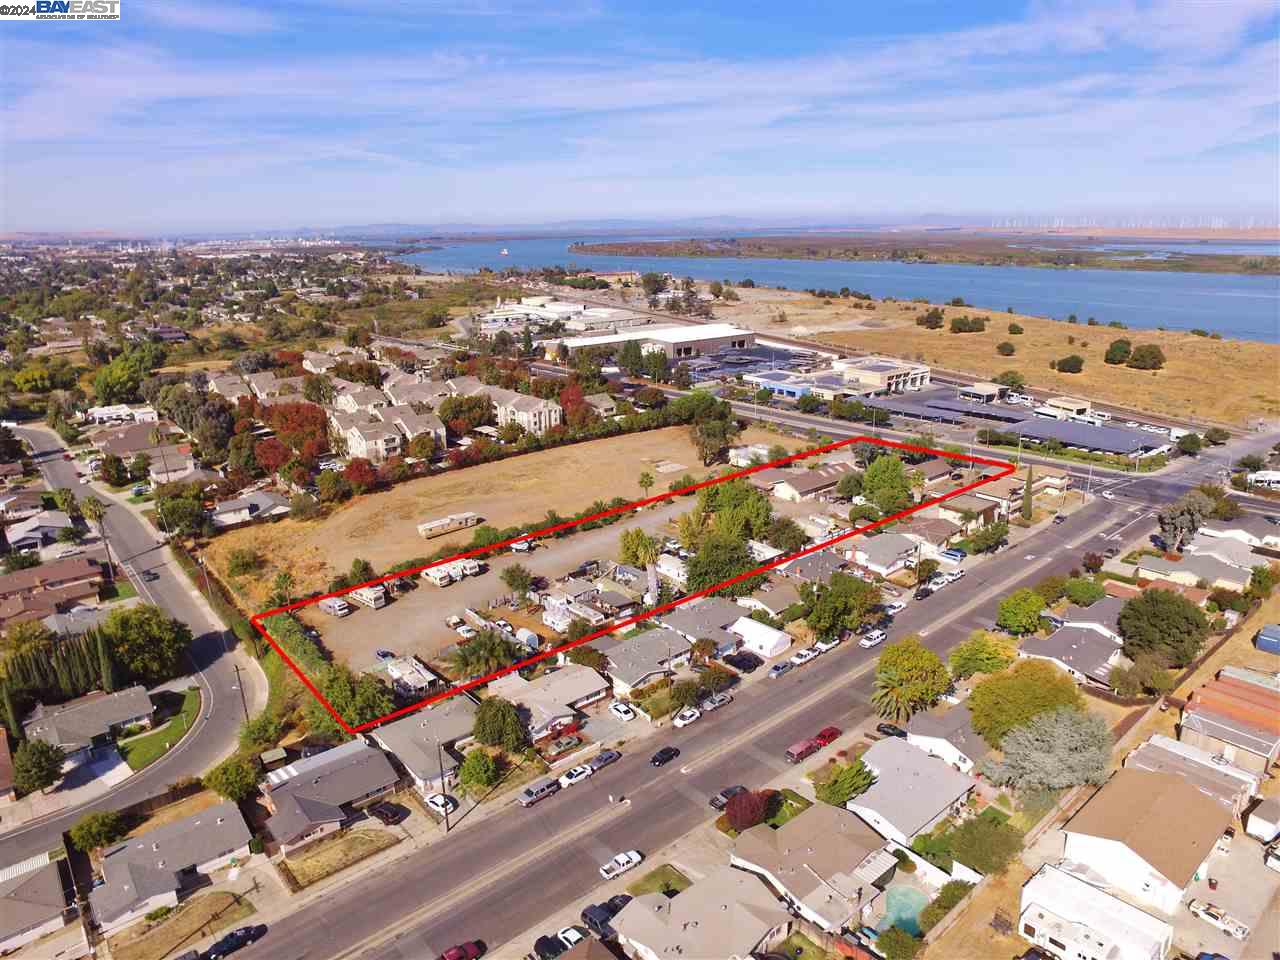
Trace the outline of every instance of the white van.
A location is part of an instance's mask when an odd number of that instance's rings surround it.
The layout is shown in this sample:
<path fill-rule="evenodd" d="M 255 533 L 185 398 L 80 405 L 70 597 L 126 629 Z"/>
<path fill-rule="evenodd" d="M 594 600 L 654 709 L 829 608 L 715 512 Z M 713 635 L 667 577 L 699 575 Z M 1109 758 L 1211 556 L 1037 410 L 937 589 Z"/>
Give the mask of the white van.
<path fill-rule="evenodd" d="M 445 566 L 438 566 L 423 571 L 423 575 L 433 584 L 440 587 L 446 586 L 453 582 L 453 578 Z"/>

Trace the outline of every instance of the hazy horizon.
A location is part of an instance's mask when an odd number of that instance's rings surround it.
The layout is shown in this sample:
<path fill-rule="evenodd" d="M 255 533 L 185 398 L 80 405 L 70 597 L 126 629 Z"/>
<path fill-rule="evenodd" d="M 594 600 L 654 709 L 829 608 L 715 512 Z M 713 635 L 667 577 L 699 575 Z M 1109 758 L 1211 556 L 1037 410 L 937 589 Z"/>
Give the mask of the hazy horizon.
<path fill-rule="evenodd" d="M 464 224 L 520 229 L 567 222 L 735 220 L 756 224 L 868 225 L 937 215 L 982 225 L 1005 219 L 1126 222 L 1222 219 L 1234 226 L 1280 222 L 1277 5 L 1269 0 L 1200 4 L 1161 0 L 1083 4 L 993 1 L 960 5 L 929 2 L 855 10 L 802 2 L 755 11 L 730 4 L 631 4 L 573 0 L 551 7 L 522 0 L 441 0 L 409 7 L 386 0 L 305 0 L 285 6 L 123 0 L 119 23 L 9 23 L 3 37 L 5 106 L 0 109 L 1 232 L 103 232 L 126 235 L 317 230 L 364 224 Z"/>

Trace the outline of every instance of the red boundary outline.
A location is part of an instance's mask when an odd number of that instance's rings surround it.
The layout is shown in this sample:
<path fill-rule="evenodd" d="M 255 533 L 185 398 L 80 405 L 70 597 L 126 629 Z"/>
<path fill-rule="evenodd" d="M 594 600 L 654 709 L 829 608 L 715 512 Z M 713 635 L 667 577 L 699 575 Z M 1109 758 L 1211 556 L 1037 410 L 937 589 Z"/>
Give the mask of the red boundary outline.
<path fill-rule="evenodd" d="M 403 569 L 341 590 L 314 596 L 253 615 L 249 620 L 308 689 L 328 711 L 343 730 L 353 735 L 366 731 L 565 651 L 717 591 L 722 588 L 776 568 L 780 566 L 1012 474 L 1016 468 L 1009 462 L 950 452 L 874 437 L 856 436 L 793 454 L 787 457 L 702 481 L 691 486 L 646 498 L 575 520 L 563 522 L 488 546 L 467 551 L 422 566 Z M 338 713 L 315 685 L 272 637 L 263 624 L 264 619 L 315 604 L 324 599 L 342 595 L 365 586 L 381 584 L 407 574 L 414 574 L 455 560 L 482 556 L 519 542 L 537 539 L 590 521 L 621 514 L 731 480 L 861 442 L 871 443 L 912 452 L 935 454 L 942 457 L 1002 468 L 999 472 L 920 503 L 912 507 L 788 555 L 783 556 L 715 585 L 620 620 L 578 639 L 539 653 L 500 670 L 455 685 L 446 690 L 367 722 L 352 727 Z"/>

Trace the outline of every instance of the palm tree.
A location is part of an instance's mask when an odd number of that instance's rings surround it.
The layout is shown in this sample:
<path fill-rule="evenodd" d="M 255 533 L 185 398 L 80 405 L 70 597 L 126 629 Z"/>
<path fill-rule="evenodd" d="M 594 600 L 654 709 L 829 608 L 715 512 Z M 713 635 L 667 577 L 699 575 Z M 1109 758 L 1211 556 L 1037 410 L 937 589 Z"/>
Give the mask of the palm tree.
<path fill-rule="evenodd" d="M 871 702 L 881 717 L 894 722 L 904 721 L 910 717 L 914 706 L 908 688 L 908 684 L 893 671 L 881 669 L 876 676 Z"/>
<path fill-rule="evenodd" d="M 661 554 L 660 546 L 657 539 L 653 537 L 647 537 L 643 542 L 637 544 L 636 555 L 636 560 L 645 566 L 648 578 L 648 591 L 646 599 L 649 604 L 656 604 L 659 594 L 656 566 L 657 559 Z"/>
<path fill-rule="evenodd" d="M 113 568 L 108 536 L 105 526 L 105 518 L 108 505 L 92 495 L 85 498 L 80 504 L 80 511 L 87 521 L 95 525 L 102 539 L 106 552 L 108 577 L 115 579 L 112 574 Z"/>
<path fill-rule="evenodd" d="M 647 471 L 642 471 L 638 479 L 638 484 L 647 498 L 648 492 L 654 485 L 655 479 L 651 473 Z"/>

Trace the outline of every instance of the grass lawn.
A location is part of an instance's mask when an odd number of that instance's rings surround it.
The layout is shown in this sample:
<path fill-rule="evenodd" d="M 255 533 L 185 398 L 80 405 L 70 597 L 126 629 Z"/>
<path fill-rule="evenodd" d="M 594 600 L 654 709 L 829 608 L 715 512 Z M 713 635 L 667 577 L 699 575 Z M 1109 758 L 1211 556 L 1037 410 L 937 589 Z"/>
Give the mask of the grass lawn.
<path fill-rule="evenodd" d="M 127 599 L 138 596 L 136 588 L 127 578 L 121 578 L 105 584 L 100 588 L 99 598 L 100 602 L 112 602 Z"/>
<path fill-rule="evenodd" d="M 830 960 L 834 955 L 826 953 L 801 933 L 794 933 L 781 943 L 771 952 L 803 960 Z"/>
<path fill-rule="evenodd" d="M 289 870 L 300 887 L 306 887 L 343 870 L 398 843 L 400 838 L 390 831 L 358 828 L 342 834 L 319 841 L 306 852 L 295 858 L 291 858 L 282 864 Z"/>
<path fill-rule="evenodd" d="M 130 928 L 109 940 L 111 954 L 114 960 L 162 960 L 176 955 L 196 941 L 238 924 L 256 911 L 254 905 L 244 897 L 224 892 L 215 892 L 195 896 L 183 903 L 169 916 L 154 926 L 144 922 Z"/>
<path fill-rule="evenodd" d="M 140 770 L 159 759 L 187 733 L 201 708 L 201 697 L 198 689 L 191 689 L 184 692 L 182 704 L 178 713 L 161 728 L 119 744 L 120 754 L 134 771 Z"/>
<path fill-rule="evenodd" d="M 127 502 L 134 504 L 140 504 L 150 502 L 154 499 L 153 495 L 150 493 L 140 495 L 132 495 L 127 498 Z"/>
<path fill-rule="evenodd" d="M 1017 809 L 1006 821 L 1009 825 L 1024 834 L 1039 822 L 1062 798 L 1065 790 L 1039 791 L 1019 799 Z M 988 808 L 984 815 L 991 812 L 992 808 Z"/>
<path fill-rule="evenodd" d="M 775 829 L 779 828 L 797 815 L 810 808 L 814 804 L 806 798 L 791 789 L 785 789 L 781 791 L 782 801 L 774 815 L 765 821 Z"/>
<path fill-rule="evenodd" d="M 627 892 L 634 897 L 649 893 L 662 892 L 669 892 L 674 895 L 684 891 L 692 885 L 692 881 L 670 864 L 662 864 L 631 884 L 626 887 Z"/>

